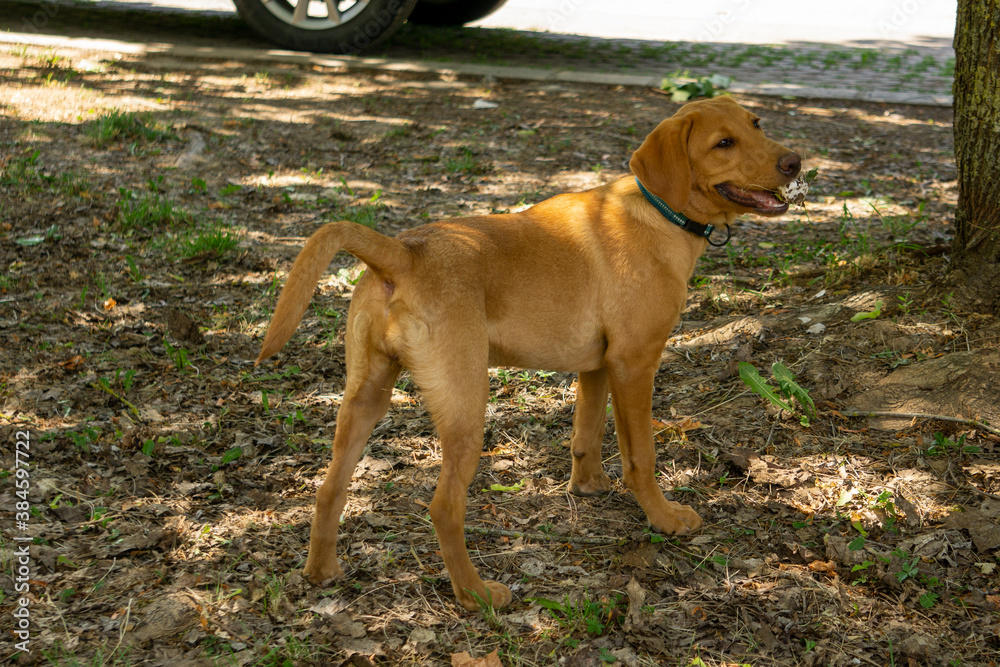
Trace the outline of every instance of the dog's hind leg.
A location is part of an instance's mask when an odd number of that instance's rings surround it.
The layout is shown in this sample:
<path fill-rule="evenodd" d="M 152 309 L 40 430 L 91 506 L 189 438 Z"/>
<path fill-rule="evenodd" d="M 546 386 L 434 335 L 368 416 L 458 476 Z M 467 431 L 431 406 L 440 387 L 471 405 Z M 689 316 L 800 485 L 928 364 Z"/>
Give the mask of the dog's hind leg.
<path fill-rule="evenodd" d="M 371 347 L 366 335 L 352 341 L 353 346 L 348 353 L 348 378 L 343 401 L 337 416 L 332 458 L 325 480 L 318 490 L 314 518 L 311 529 L 309 552 L 304 572 L 313 583 L 318 584 L 325 580 L 343 575 L 336 552 L 340 516 L 346 503 L 348 486 L 364 447 L 375 425 L 386 413 L 390 404 L 392 390 L 401 369 L 398 363 Z"/>
<path fill-rule="evenodd" d="M 606 369 L 601 368 L 594 371 L 581 372 L 578 377 L 577 392 L 571 439 L 572 467 L 570 482 L 570 492 L 580 496 L 590 496 L 604 494 L 611 490 L 611 480 L 603 469 L 601 454 L 603 440 L 606 428 L 608 397 L 608 379 Z"/>
<path fill-rule="evenodd" d="M 418 362 L 408 365 L 432 416 L 440 437 L 442 460 L 437 486 L 430 508 L 430 513 L 440 545 L 442 557 L 451 579 L 454 592 L 460 604 L 468 610 L 478 610 L 480 602 L 498 609 L 512 600 L 510 589 L 496 581 L 483 581 L 473 565 L 466 548 L 464 530 L 468 489 L 476 473 L 482 453 L 485 410 L 489 395 L 488 356 L 485 329 L 464 324 L 461 331 L 439 330 L 421 353 Z"/>

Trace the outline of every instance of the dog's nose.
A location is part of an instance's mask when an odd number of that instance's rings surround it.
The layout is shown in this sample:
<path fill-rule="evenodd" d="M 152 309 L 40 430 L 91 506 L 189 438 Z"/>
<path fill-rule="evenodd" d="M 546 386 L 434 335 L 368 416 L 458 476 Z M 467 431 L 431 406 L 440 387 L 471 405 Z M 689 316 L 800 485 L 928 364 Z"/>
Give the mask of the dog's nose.
<path fill-rule="evenodd" d="M 801 167 L 801 158 L 797 153 L 791 152 L 783 156 L 778 160 L 777 167 L 782 173 L 794 179 L 799 174 Z"/>

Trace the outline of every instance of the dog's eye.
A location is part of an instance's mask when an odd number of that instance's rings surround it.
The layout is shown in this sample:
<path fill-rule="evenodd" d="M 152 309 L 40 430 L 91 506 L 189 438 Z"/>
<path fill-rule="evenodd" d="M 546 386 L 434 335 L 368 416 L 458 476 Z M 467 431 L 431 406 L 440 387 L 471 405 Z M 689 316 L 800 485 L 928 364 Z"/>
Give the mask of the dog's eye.
<path fill-rule="evenodd" d="M 753 122 L 753 127 L 757 129 L 762 129 L 760 123 L 760 119 L 755 119 Z"/>
<path fill-rule="evenodd" d="M 728 148 L 735 145 L 735 141 L 730 138 L 725 138 L 717 143 L 716 148 Z"/>

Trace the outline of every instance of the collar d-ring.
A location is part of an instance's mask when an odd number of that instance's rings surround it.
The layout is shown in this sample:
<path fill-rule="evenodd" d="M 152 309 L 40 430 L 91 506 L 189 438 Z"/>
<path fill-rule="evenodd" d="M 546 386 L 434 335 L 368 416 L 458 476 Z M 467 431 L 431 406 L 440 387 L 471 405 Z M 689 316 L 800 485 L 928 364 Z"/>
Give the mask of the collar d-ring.
<path fill-rule="evenodd" d="M 662 199 L 648 190 L 636 176 L 636 182 L 641 192 L 648 202 L 652 205 L 669 221 L 684 230 L 706 239 L 709 244 L 715 247 L 725 246 L 731 239 L 731 227 L 726 223 L 726 237 L 722 242 L 716 243 L 711 240 L 710 236 L 716 228 L 712 225 L 705 225 L 694 221 L 675 211 Z"/>

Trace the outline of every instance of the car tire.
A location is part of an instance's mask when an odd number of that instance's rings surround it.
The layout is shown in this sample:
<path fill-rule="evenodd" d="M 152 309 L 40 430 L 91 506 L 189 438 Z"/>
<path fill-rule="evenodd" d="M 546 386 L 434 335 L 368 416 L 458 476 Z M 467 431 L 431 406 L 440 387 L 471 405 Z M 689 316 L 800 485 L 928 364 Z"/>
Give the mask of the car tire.
<path fill-rule="evenodd" d="M 288 49 L 345 54 L 352 54 L 377 46 L 386 40 L 402 25 L 413 10 L 417 0 L 233 0 L 243 20 L 257 33 L 266 39 Z M 340 12 L 339 20 L 329 18 L 331 5 Z"/>
<path fill-rule="evenodd" d="M 409 18 L 412 22 L 425 25 L 450 26 L 459 26 L 485 17 L 492 13 L 505 4 L 506 0 L 419 0 Z"/>

